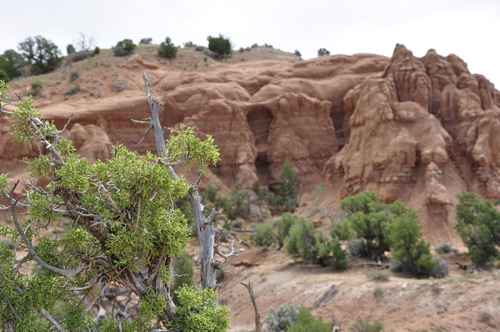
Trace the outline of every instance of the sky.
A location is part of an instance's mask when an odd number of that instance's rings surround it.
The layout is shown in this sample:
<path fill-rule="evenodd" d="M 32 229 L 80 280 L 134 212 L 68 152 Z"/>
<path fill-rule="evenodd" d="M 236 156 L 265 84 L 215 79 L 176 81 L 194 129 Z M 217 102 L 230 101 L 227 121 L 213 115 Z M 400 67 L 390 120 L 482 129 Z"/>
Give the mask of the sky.
<path fill-rule="evenodd" d="M 256 43 L 260 45 L 266 43 L 284 51 L 300 51 L 304 60 L 316 57 L 319 48 L 326 48 L 332 54 L 370 53 L 391 56 L 397 42 L 405 45 L 415 56 L 422 57 L 431 48 L 444 56 L 454 53 L 466 61 L 471 73 L 484 74 L 498 89 L 500 85 L 500 43 L 497 39 L 500 31 L 500 0 L 328 0 L 309 0 L 305 1 L 289 0 L 140 0 L 97 0 L 75 1 L 49 0 L 18 0 L 2 2 L 2 28 L 0 32 L 0 54 L 9 49 L 17 49 L 17 44 L 28 37 L 40 35 L 54 42 L 66 55 L 66 45 L 76 43 L 80 32 L 93 37 L 100 48 L 109 48 L 125 38 L 131 39 L 137 44 L 141 38 L 151 37 L 154 44 L 160 44 L 168 35 L 177 46 L 189 41 L 199 45 L 207 46 L 207 36 L 223 35 L 230 38 L 236 50 Z"/>

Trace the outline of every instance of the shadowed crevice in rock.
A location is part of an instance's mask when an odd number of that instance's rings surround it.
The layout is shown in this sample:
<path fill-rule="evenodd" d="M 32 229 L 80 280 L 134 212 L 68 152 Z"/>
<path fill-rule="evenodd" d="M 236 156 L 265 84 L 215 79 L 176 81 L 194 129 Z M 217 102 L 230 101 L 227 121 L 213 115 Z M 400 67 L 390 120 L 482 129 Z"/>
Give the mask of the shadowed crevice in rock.
<path fill-rule="evenodd" d="M 270 126 L 274 118 L 271 112 L 266 107 L 260 107 L 250 110 L 247 114 L 247 121 L 255 140 L 255 145 L 257 149 L 257 156 L 255 160 L 255 165 L 259 181 L 259 185 L 269 185 L 272 180 L 272 177 L 269 168 L 270 165 L 268 159 L 268 139 Z"/>

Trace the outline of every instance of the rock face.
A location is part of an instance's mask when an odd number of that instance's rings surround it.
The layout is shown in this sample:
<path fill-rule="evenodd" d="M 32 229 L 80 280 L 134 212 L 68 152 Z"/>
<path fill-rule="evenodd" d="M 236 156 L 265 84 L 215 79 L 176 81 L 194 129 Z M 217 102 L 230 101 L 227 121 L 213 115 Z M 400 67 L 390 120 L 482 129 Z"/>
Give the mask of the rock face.
<path fill-rule="evenodd" d="M 500 198 L 500 94 L 484 76 L 469 73 L 466 62 L 452 54 L 444 58 L 431 49 L 423 58 L 417 58 L 402 45 L 397 45 L 391 58 L 370 54 L 327 56 L 300 62 L 291 55 L 273 50 L 259 50 L 260 59 L 236 52 L 229 64 L 208 60 L 203 67 L 191 72 L 178 69 L 192 59 L 193 63 L 203 63 L 202 54 L 193 50 L 181 50 L 178 60 L 167 63 L 146 52 L 126 58 L 101 58 L 104 68 L 86 67 L 86 74 L 78 78 L 98 81 L 101 98 L 61 100 L 57 91 L 71 86 L 51 87 L 46 98 L 36 99 L 45 117 L 54 119 L 59 128 L 63 126 L 70 114 L 74 113 L 69 132 L 80 154 L 92 160 L 108 158 L 112 144 L 122 143 L 141 154 L 148 150 L 156 151 L 152 135 L 136 146 L 147 129 L 132 124 L 131 120 L 150 116 L 141 78 L 143 70 L 148 74 L 152 93 L 166 102 L 159 116 L 166 127 L 176 127 L 181 122 L 195 127 L 198 136 L 212 135 L 221 151 L 221 160 L 217 167 L 211 167 L 207 179 L 221 182 L 228 187 L 238 184 L 255 188 L 260 184 L 275 186 L 283 162 L 288 158 L 292 163 L 306 191 L 326 180 L 331 188 L 340 188 L 333 194 L 337 200 L 365 189 L 375 190 L 383 200 L 389 202 L 398 199 L 417 209 L 424 227 L 424 237 L 435 244 L 443 240 L 453 242 L 457 235 L 453 232 L 455 195 L 463 190 L 473 191 L 485 198 Z M 23 173 L 16 161 L 23 156 L 36 156 L 36 147 L 17 147 L 10 141 L 10 121 L 3 116 L 0 123 L 0 172 L 12 172 L 12 178 Z M 62 68 L 47 78 L 55 81 L 67 74 Z M 22 87 L 14 85 L 13 90 L 23 94 Z M 251 61 L 242 61 L 238 56 L 249 56 Z"/>

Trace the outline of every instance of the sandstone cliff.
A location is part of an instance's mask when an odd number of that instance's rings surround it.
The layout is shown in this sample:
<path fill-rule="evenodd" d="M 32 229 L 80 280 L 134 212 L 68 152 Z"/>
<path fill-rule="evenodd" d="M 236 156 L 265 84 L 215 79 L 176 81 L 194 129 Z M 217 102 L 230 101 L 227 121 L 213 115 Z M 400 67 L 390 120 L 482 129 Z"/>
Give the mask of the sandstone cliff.
<path fill-rule="evenodd" d="M 155 149 L 153 138 L 149 136 L 141 145 L 135 146 L 147 129 L 134 124 L 129 120 L 149 117 L 149 107 L 143 91 L 142 72 L 147 72 L 154 96 L 167 102 L 160 115 L 165 126 L 174 127 L 181 122 L 196 126 L 198 135 L 213 135 L 222 155 L 218 167 L 211 167 L 208 179 L 230 187 L 237 183 L 255 188 L 260 184 L 274 185 L 285 158 L 290 159 L 307 193 L 325 180 L 330 188 L 318 198 L 318 204 L 351 195 L 365 189 L 376 190 L 384 201 L 401 200 L 418 210 L 426 239 L 434 244 L 445 240 L 457 243 L 457 236 L 453 230 L 455 195 L 462 190 L 474 191 L 484 197 L 499 198 L 500 172 L 500 94 L 484 76 L 470 74 L 464 61 L 454 55 L 443 57 L 431 50 L 423 58 L 417 58 L 402 45 L 397 45 L 392 58 L 369 54 L 327 56 L 300 62 L 294 55 L 261 47 L 244 53 L 235 52 L 232 58 L 222 63 L 210 59 L 203 61 L 204 55 L 191 49 L 182 49 L 175 61 L 166 61 L 155 56 L 155 46 L 139 47 L 136 55 L 116 59 L 107 50 L 97 57 L 72 64 L 71 70 L 79 70 L 83 73 L 73 84 L 66 81 L 71 68 L 65 67 L 43 77 L 44 93 L 35 99 L 45 117 L 52 118 L 61 128 L 73 112 L 70 136 L 75 142 L 79 154 L 93 160 L 108 157 L 112 144 L 119 142 L 140 153 Z M 17 161 L 22 156 L 35 156 L 38 152 L 35 147 L 17 147 L 10 138 L 10 119 L 0 116 L 0 172 L 11 172 L 12 181 L 24 173 Z M 13 83 L 13 91 L 27 95 L 31 77 Z M 77 84 L 80 92 L 70 97 L 64 97 L 64 91 Z"/>

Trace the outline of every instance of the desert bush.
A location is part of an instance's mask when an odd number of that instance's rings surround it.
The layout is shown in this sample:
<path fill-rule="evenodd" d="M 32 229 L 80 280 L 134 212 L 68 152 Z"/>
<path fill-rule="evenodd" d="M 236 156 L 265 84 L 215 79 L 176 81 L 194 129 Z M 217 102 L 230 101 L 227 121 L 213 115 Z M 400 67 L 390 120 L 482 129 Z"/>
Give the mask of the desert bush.
<path fill-rule="evenodd" d="M 296 179 L 295 172 L 292 165 L 287 158 L 283 164 L 282 170 L 278 174 L 278 179 L 279 183 L 277 187 L 277 192 L 281 199 L 283 205 L 287 211 L 292 212 L 295 210 L 297 204 L 296 197 L 296 187 L 297 183 Z"/>
<path fill-rule="evenodd" d="M 327 49 L 323 48 L 320 48 L 318 51 L 318 57 L 329 55 L 330 55 L 330 53 Z"/>
<path fill-rule="evenodd" d="M 70 73 L 70 77 L 69 82 L 73 82 L 75 80 L 79 77 L 80 77 L 80 72 L 77 70 L 72 70 Z"/>
<path fill-rule="evenodd" d="M 438 254 L 444 254 L 457 253 L 458 251 L 457 249 L 453 248 L 450 244 L 446 243 L 440 243 L 435 249 L 435 253 Z"/>
<path fill-rule="evenodd" d="M 346 243 L 347 251 L 354 257 L 369 257 L 369 251 L 366 244 L 365 240 L 361 239 L 357 240 L 353 240 Z"/>
<path fill-rule="evenodd" d="M 257 228 L 252 238 L 252 240 L 257 246 L 264 247 L 268 247 L 273 245 L 273 242 L 275 238 L 274 230 L 273 229 L 273 225 L 268 223 L 261 223 Z"/>
<path fill-rule="evenodd" d="M 348 214 L 338 223 L 338 233 L 341 239 L 346 240 L 361 239 L 365 242 L 369 257 L 373 259 L 378 259 L 384 256 L 385 251 L 389 251 L 390 247 L 388 236 L 390 231 L 390 224 L 389 211 L 387 211 L 387 207 L 384 203 L 380 202 L 376 193 L 369 191 L 363 191 L 353 196 L 351 196 L 341 201 L 340 208 Z"/>
<path fill-rule="evenodd" d="M 192 260 L 185 250 L 178 258 L 174 265 L 174 270 L 176 274 L 180 276 L 185 275 L 187 276 L 178 277 L 174 278 L 171 288 L 171 295 L 173 296 L 175 304 L 178 304 L 178 295 L 174 292 L 178 289 L 184 285 L 188 285 L 193 286 L 194 284 L 193 278 L 194 274 L 194 265 Z"/>
<path fill-rule="evenodd" d="M 93 54 L 96 55 L 98 55 L 100 52 L 100 48 L 99 47 L 95 47 Z"/>
<path fill-rule="evenodd" d="M 227 242 L 229 240 L 230 230 L 229 230 L 225 228 L 223 228 L 220 235 L 220 238 L 222 242 Z"/>
<path fill-rule="evenodd" d="M 259 185 L 257 192 L 257 198 L 261 207 L 268 208 L 272 216 L 280 213 L 282 205 L 282 200 L 280 196 L 276 196 L 276 194 L 270 190 L 267 186 L 263 185 Z"/>
<path fill-rule="evenodd" d="M 227 217 L 231 220 L 238 218 L 236 217 L 242 216 L 247 213 L 249 208 L 248 201 L 248 190 L 240 190 L 238 186 L 237 186 L 231 190 L 229 196 L 219 198 L 219 203 L 227 213 Z"/>
<path fill-rule="evenodd" d="M 391 244 L 391 251 L 393 258 L 400 263 L 403 269 L 411 274 L 429 276 L 431 271 L 435 269 L 438 263 L 433 257 L 430 251 L 430 245 L 421 239 L 422 234 L 421 229 L 416 211 L 406 207 L 403 203 L 396 201 L 391 205 L 391 209 L 394 213 L 391 217 L 391 227 L 389 237 Z"/>
<path fill-rule="evenodd" d="M 43 89 L 43 84 L 39 81 L 35 82 L 34 81 L 31 85 L 31 93 L 34 95 L 40 95 L 42 92 L 44 88 Z"/>
<path fill-rule="evenodd" d="M 285 238 L 288 237 L 290 230 L 293 225 L 298 219 L 298 218 L 294 216 L 290 213 L 286 211 L 279 219 L 275 220 L 274 225 L 276 229 L 276 237 L 278 241 L 280 249 L 282 248 Z"/>
<path fill-rule="evenodd" d="M 367 318 L 363 319 L 357 319 L 357 320 L 349 329 L 349 331 L 354 332 L 379 332 L 383 331 L 383 326 L 380 322 L 376 321 L 374 323 L 370 323 L 370 320 Z"/>
<path fill-rule="evenodd" d="M 10 78 L 5 70 L 1 69 L 0 70 L 0 80 L 1 80 L 7 83 L 10 81 Z"/>
<path fill-rule="evenodd" d="M 73 55 L 73 61 L 76 62 L 81 61 L 85 59 L 90 57 L 90 53 L 88 52 L 78 52 Z"/>
<path fill-rule="evenodd" d="M 6 50 L 0 57 L 0 70 L 4 71 L 3 75 L 4 79 L 0 78 L 6 82 L 14 78 L 22 75 L 19 69 L 27 64 L 26 60 L 24 60 L 22 55 L 11 49 L 12 50 Z"/>
<path fill-rule="evenodd" d="M 152 42 L 152 38 L 142 38 L 139 43 L 140 44 L 151 44 Z"/>
<path fill-rule="evenodd" d="M 80 86 L 76 85 L 74 87 L 66 91 L 65 94 L 66 96 L 70 96 L 78 92 L 79 91 L 79 87 Z"/>
<path fill-rule="evenodd" d="M 231 226 L 235 228 L 239 229 L 243 228 L 244 224 L 244 219 L 240 218 L 236 218 L 235 220 L 231 221 Z"/>
<path fill-rule="evenodd" d="M 476 266 L 484 266 L 492 263 L 499 253 L 497 248 L 500 244 L 500 213 L 496 208 L 491 200 L 481 201 L 475 194 L 467 192 L 463 192 L 457 196 L 459 203 L 456 207 L 456 216 L 458 223 L 456 227 L 463 242 L 469 250 L 469 257 Z"/>
<path fill-rule="evenodd" d="M 321 265 L 330 267 L 334 269 L 346 269 L 348 265 L 348 261 L 346 253 L 342 248 L 339 239 L 335 238 L 328 240 L 324 233 L 322 231 L 318 231 L 316 238 L 316 242 L 313 248 L 313 252 L 316 253 L 319 258 L 319 262 Z"/>
<path fill-rule="evenodd" d="M 285 243 L 286 249 L 289 255 L 296 258 L 301 258 L 304 263 L 317 263 L 318 261 L 317 253 L 314 249 L 316 242 L 314 231 L 314 225 L 306 220 L 302 218 L 300 218 L 293 224 L 289 231 L 289 236 L 285 239 Z"/>
<path fill-rule="evenodd" d="M 188 48 L 195 48 L 198 46 L 193 43 L 194 42 L 189 41 L 185 43 L 184 42 L 184 47 L 186 48 L 190 47 Z"/>
<path fill-rule="evenodd" d="M 366 274 L 367 278 L 377 281 L 388 281 L 391 276 L 391 274 L 389 271 L 379 270 L 372 270 Z"/>
<path fill-rule="evenodd" d="M 435 257 L 433 257 L 432 260 L 433 263 L 438 262 L 432 270 L 428 272 L 428 276 L 434 278 L 443 278 L 448 275 L 449 271 L 449 266 L 445 260 Z"/>
<path fill-rule="evenodd" d="M 266 332 L 282 332 L 286 331 L 287 327 L 297 322 L 297 316 L 300 310 L 293 305 L 289 305 L 286 303 L 283 304 L 276 310 L 272 307 L 269 309 L 268 316 Z"/>
<path fill-rule="evenodd" d="M 53 71 L 62 60 L 59 56 L 61 53 L 58 48 L 52 41 L 48 40 L 41 36 L 37 36 L 33 38 L 29 37 L 19 44 L 18 48 L 21 52 L 21 54 L 31 66 L 31 73 L 34 75 L 44 74 Z"/>
<path fill-rule="evenodd" d="M 174 44 L 172 42 L 170 37 L 166 37 L 165 42 L 162 42 L 158 51 L 158 55 L 162 57 L 169 58 L 171 59 L 176 57 L 178 51 Z"/>
<path fill-rule="evenodd" d="M 301 52 L 297 50 L 295 50 L 294 54 L 299 57 L 301 57 Z"/>
<path fill-rule="evenodd" d="M 307 332 L 311 331 L 318 332 L 331 332 L 333 327 L 333 323 L 323 323 L 321 317 L 314 317 L 310 311 L 305 307 L 301 306 L 297 315 L 297 322 L 289 325 L 286 330 L 288 332 Z"/>
<path fill-rule="evenodd" d="M 73 45 L 72 44 L 68 44 L 66 48 L 67 52 L 68 55 L 74 53 L 76 53 L 76 51 Z"/>
<path fill-rule="evenodd" d="M 226 55 L 231 53 L 231 45 L 232 47 L 230 40 L 219 34 L 219 37 L 216 37 L 208 36 L 207 39 L 209 43 L 208 47 L 210 51 L 214 52 L 221 56 Z"/>
<path fill-rule="evenodd" d="M 323 183 L 320 185 L 315 187 L 315 190 L 310 200 L 313 201 L 326 189 L 326 185 L 327 184 Z"/>
<path fill-rule="evenodd" d="M 118 42 L 116 46 L 113 49 L 114 55 L 117 56 L 126 56 L 132 54 L 136 46 L 130 39 L 125 39 L 122 41 Z"/>

